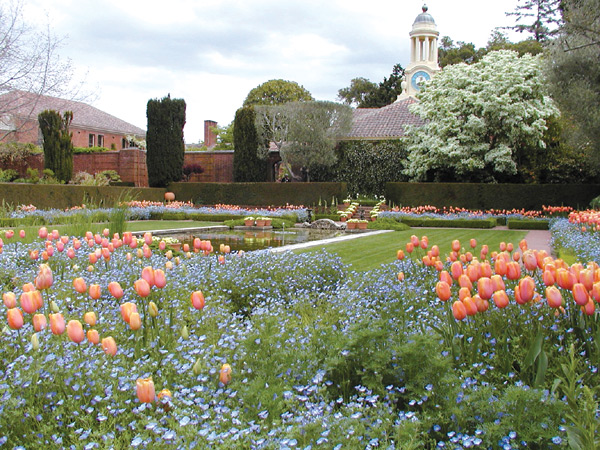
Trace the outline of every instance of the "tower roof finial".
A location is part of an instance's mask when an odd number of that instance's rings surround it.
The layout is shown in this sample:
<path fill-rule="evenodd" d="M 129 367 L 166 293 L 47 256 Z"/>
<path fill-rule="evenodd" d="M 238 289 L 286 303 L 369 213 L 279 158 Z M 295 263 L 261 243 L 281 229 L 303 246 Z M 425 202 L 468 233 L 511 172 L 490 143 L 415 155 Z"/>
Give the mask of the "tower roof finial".
<path fill-rule="evenodd" d="M 426 4 L 425 3 L 422 7 L 422 10 L 424 13 L 428 11 L 428 8 Z"/>

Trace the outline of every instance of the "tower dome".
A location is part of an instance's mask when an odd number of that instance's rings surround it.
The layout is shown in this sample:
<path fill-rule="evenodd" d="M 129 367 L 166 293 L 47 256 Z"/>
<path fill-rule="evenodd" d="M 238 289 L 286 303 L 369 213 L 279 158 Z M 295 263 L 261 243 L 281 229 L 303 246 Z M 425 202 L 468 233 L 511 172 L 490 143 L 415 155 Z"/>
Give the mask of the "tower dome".
<path fill-rule="evenodd" d="M 427 23 L 435 25 L 435 22 L 432 16 L 427 12 L 429 8 L 425 5 L 423 5 L 422 10 L 423 12 L 417 16 L 413 24 L 413 27 L 418 24 Z"/>

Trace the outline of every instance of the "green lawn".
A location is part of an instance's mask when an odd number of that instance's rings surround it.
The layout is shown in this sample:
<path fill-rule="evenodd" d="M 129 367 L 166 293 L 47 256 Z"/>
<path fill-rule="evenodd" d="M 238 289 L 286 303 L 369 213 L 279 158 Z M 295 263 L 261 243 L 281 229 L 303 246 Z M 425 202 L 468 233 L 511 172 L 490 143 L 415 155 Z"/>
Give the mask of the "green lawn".
<path fill-rule="evenodd" d="M 404 249 L 406 242 L 410 241 L 410 236 L 414 234 L 420 238 L 425 235 L 429 237 L 429 246 L 438 245 L 440 249 L 440 255 L 447 255 L 451 250 L 451 243 L 454 239 L 458 239 L 466 251 L 471 249 L 468 241 L 474 237 L 478 242 L 473 254 L 478 256 L 483 244 L 487 244 L 491 252 L 498 249 L 500 242 L 512 242 L 515 248 L 518 248 L 518 242 L 526 236 L 527 231 L 505 230 L 446 229 L 421 229 L 415 228 L 407 231 L 395 231 L 374 236 L 369 236 L 358 239 L 333 243 L 297 251 L 302 252 L 315 251 L 323 248 L 327 251 L 339 256 L 343 262 L 350 265 L 353 270 L 362 271 L 370 270 L 378 267 L 382 264 L 394 261 L 398 249 Z"/>
<path fill-rule="evenodd" d="M 186 220 L 177 221 L 157 220 L 144 220 L 142 221 L 128 221 L 126 227 L 126 231 L 140 231 L 203 227 L 212 226 L 223 225 L 223 222 L 209 222 Z M 102 232 L 104 228 L 111 227 L 106 223 L 93 223 L 89 224 L 82 224 L 81 226 L 72 224 L 58 225 L 45 225 L 49 231 L 56 229 L 62 234 L 75 235 L 81 234 L 88 230 L 94 233 Z M 11 227 L 3 228 L 3 230 L 13 229 L 15 233 L 14 239 L 18 239 L 19 230 L 23 229 L 26 233 L 26 238 L 20 241 L 26 243 L 31 242 L 37 239 L 37 235 L 40 225 Z"/>

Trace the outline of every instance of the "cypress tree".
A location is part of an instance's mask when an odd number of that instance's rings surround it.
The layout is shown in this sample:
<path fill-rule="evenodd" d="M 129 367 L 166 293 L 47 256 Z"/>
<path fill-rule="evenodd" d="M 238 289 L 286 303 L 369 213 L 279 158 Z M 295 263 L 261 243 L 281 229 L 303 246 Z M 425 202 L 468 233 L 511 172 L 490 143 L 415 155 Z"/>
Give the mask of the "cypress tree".
<path fill-rule="evenodd" d="M 254 107 L 250 106 L 240 108 L 236 111 L 233 134 L 234 144 L 234 149 L 233 172 L 235 182 L 262 182 L 267 180 L 267 169 L 265 160 L 260 158 L 257 153 L 260 145 L 259 138 L 255 124 L 255 112 Z"/>
<path fill-rule="evenodd" d="M 53 171 L 56 178 L 64 182 L 68 182 L 72 178 L 73 170 L 73 152 L 72 135 L 68 130 L 73 118 L 73 113 L 70 111 L 65 112 L 63 118 L 58 111 L 50 110 L 46 110 L 38 115 L 38 120 L 43 139 L 44 163 L 44 167 Z"/>
<path fill-rule="evenodd" d="M 149 183 L 150 187 L 165 187 L 171 182 L 182 180 L 185 149 L 183 130 L 186 119 L 186 105 L 184 99 L 171 99 L 169 95 L 161 99 L 152 99 L 147 102 L 147 134 L 146 138 L 147 148 L 146 158 Z"/>

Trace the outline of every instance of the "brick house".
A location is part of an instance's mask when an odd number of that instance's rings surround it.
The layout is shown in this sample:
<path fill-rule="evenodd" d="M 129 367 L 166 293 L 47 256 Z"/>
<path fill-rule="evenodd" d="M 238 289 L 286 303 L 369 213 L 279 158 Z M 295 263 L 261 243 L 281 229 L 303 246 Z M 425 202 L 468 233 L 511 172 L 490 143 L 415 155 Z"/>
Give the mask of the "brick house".
<path fill-rule="evenodd" d="M 21 91 L 11 91 L 0 96 L 0 111 L 3 115 L 0 119 L 0 142 L 13 142 L 32 143 L 41 146 L 42 138 L 38 123 L 38 115 L 45 110 L 55 110 L 60 112 L 73 111 L 73 120 L 70 127 L 72 134 L 73 145 L 77 147 L 90 147 L 95 146 L 118 150 L 129 147 L 129 143 L 126 137 L 132 135 L 139 139 L 145 139 L 145 130 L 122 120 L 85 103 Z"/>

